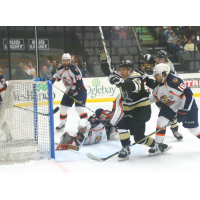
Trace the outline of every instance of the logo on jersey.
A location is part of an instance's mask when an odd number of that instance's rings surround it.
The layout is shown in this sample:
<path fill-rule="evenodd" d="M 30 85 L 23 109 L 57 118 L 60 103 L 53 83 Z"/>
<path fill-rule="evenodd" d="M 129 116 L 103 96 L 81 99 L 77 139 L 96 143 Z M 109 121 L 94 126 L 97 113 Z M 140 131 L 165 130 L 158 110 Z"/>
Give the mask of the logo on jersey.
<path fill-rule="evenodd" d="M 175 102 L 175 100 L 172 101 L 173 97 L 174 96 L 167 97 L 166 95 L 162 95 L 164 96 L 161 96 L 160 100 L 163 101 L 161 102 L 168 106 L 170 106 L 174 104 Z"/>
<path fill-rule="evenodd" d="M 63 79 L 62 79 L 65 86 L 67 87 L 71 85 L 70 81 L 66 78 L 68 77 L 63 77 Z"/>
<path fill-rule="evenodd" d="M 92 118 L 91 121 L 93 124 L 95 122 L 95 118 Z"/>
<path fill-rule="evenodd" d="M 100 135 L 98 135 L 95 139 L 95 143 L 97 143 L 101 141 L 102 136 L 102 132 L 101 131 Z"/>
<path fill-rule="evenodd" d="M 79 71 L 77 68 L 74 70 L 78 72 Z"/>
<path fill-rule="evenodd" d="M 178 83 L 179 82 L 177 78 L 175 78 L 171 81 L 174 83 Z"/>

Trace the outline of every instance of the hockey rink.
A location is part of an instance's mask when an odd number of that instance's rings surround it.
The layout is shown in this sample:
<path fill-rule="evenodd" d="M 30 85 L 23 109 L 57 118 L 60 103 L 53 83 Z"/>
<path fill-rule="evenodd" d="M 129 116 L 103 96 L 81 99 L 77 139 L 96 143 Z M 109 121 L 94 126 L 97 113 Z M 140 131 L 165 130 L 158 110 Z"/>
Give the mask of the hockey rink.
<path fill-rule="evenodd" d="M 178 142 L 168 126 L 164 142 L 174 148 L 159 156 L 148 156 L 148 150 L 149 148 L 143 145 L 136 145 L 131 148 L 131 152 L 130 159 L 122 162 L 118 162 L 118 157 L 116 156 L 111 158 L 104 162 L 97 162 L 86 157 L 86 154 L 89 152 L 99 157 L 106 157 L 120 150 L 121 149 L 121 145 L 117 135 L 112 139 L 106 142 L 82 147 L 80 151 L 66 150 L 54 152 L 56 156 L 55 160 L 50 160 L 32 161 L 23 164 L 5 165 L 0 165 L 0 172 L 3 173 L 153 173 L 191 173 L 191 170 L 200 168 L 200 141 L 187 130 L 183 128 L 181 124 L 179 124 L 179 132 L 183 134 L 183 142 Z M 65 131 L 61 132 L 55 132 L 55 142 L 59 142 L 62 134 L 66 131 L 71 135 L 76 134 L 79 117 L 74 108 L 74 107 L 69 111 L 68 120 L 66 124 Z M 145 136 L 155 131 L 157 118 L 159 110 L 154 103 L 152 105 L 152 115 L 150 121 L 147 123 Z M 107 103 L 87 103 L 86 106 L 95 111 L 98 108 L 102 108 L 110 110 L 112 109 L 112 102 Z M 59 124 L 59 111 L 54 115 L 55 127 Z M 195 98 L 199 108 L 200 106 L 200 97 Z M 88 115 L 92 115 L 92 112 L 87 110 Z M 200 120 L 200 113 L 199 118 Z"/>

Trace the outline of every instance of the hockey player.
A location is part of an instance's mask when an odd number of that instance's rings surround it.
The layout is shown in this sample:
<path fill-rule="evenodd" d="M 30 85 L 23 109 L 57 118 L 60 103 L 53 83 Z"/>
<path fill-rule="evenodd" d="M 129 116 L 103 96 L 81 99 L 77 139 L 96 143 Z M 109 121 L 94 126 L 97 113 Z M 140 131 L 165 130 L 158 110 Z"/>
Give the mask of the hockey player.
<path fill-rule="evenodd" d="M 0 71 L 0 112 L 2 115 L 1 110 L 1 105 L 3 98 L 4 98 L 7 86 L 5 79 L 3 76 L 3 75 Z M 8 142 L 12 140 L 13 138 L 11 134 L 10 129 L 7 122 L 5 121 L 4 120 L 1 126 L 1 130 L 0 132 L 3 132 L 0 134 L 4 133 L 6 139 L 5 142 Z"/>
<path fill-rule="evenodd" d="M 140 55 L 140 59 L 145 61 L 146 62 L 150 64 L 152 64 L 156 66 L 157 64 L 164 63 L 169 67 L 170 71 L 170 73 L 175 74 L 176 74 L 176 72 L 174 68 L 173 64 L 168 58 L 167 52 L 163 50 L 159 50 L 155 56 L 153 56 L 149 54 L 142 54 Z M 183 139 L 183 137 L 178 131 L 178 126 L 177 119 L 174 119 L 174 121 L 171 126 L 171 129 L 174 136 L 177 140 L 179 140 Z M 156 105 L 158 106 L 159 110 L 162 106 L 163 105 L 162 102 L 156 102 Z M 137 69 L 136 71 L 140 73 L 141 74 L 145 74 L 142 71 Z M 147 82 L 147 85 L 149 88 L 148 84 Z M 151 86 L 150 88 L 152 89 Z"/>
<path fill-rule="evenodd" d="M 151 110 L 149 96 L 148 92 L 145 91 L 144 86 L 144 82 L 142 78 L 139 73 L 133 71 L 133 66 L 132 62 L 128 60 L 122 62 L 119 66 L 120 70 L 120 74 L 115 73 L 110 74 L 107 61 L 104 50 L 101 50 L 100 53 L 102 60 L 101 68 L 105 75 L 109 77 L 109 82 L 115 85 L 120 88 L 121 94 L 117 98 L 119 103 L 121 101 L 121 107 L 125 116 L 124 118 L 123 118 L 115 124 L 110 123 L 116 126 L 119 133 L 119 137 L 122 145 L 122 149 L 120 151 L 118 155 L 118 161 L 121 161 L 129 159 L 130 151 L 129 144 L 130 146 L 130 136 L 133 135 L 136 142 L 139 141 L 145 137 L 144 132 L 145 134 L 145 124 L 150 118 L 151 114 Z M 153 138 L 150 137 L 139 143 L 153 148 L 155 142 Z M 162 144 L 159 149 L 164 152 L 169 146 Z M 129 136 L 128 130 L 130 130 L 130 134 Z"/>
<path fill-rule="evenodd" d="M 177 117 L 178 121 L 183 123 L 183 127 L 188 128 L 188 130 L 198 138 L 200 139 L 200 128 L 198 122 L 198 108 L 192 93 L 191 89 L 186 86 L 181 78 L 175 75 L 171 74 L 168 66 L 163 63 L 159 63 L 161 64 L 156 65 L 153 71 L 153 75 L 155 80 L 147 78 L 144 80 L 149 84 L 147 85 L 152 85 L 153 91 L 152 95 L 150 97 L 151 102 L 161 101 L 163 104 L 158 115 L 157 128 L 161 127 L 165 125 L 176 116 L 177 111 L 178 113 Z M 159 132 L 161 133 L 156 133 L 155 144 L 149 151 L 150 154 L 160 154 L 161 152 L 159 148 L 163 141 L 165 135 L 166 129 Z"/>
<path fill-rule="evenodd" d="M 7 86 L 5 79 L 0 71 L 0 104 L 2 101 L 3 97 L 4 97 Z"/>
<path fill-rule="evenodd" d="M 155 56 L 153 56 L 150 54 L 142 54 L 140 55 L 140 59 L 150 64 L 152 64 L 156 66 L 158 64 L 163 63 L 167 64 L 170 69 L 171 73 L 172 73 L 176 74 L 173 64 L 168 58 L 167 52 L 163 50 L 160 50 L 160 52 L 159 50 Z"/>
<path fill-rule="evenodd" d="M 70 136 L 67 132 L 62 135 L 60 143 L 56 149 L 57 150 L 64 150 L 68 149 L 68 146 L 71 145 L 76 146 L 87 145 L 95 144 L 100 142 L 104 142 L 108 140 L 117 134 L 114 127 L 110 126 L 108 120 L 99 120 L 95 114 L 91 116 L 90 115 L 89 119 L 80 119 L 79 123 L 78 124 L 78 133 L 72 136 Z M 97 115 L 99 112 L 99 110 L 97 110 Z M 108 111 L 106 111 L 106 113 L 111 113 Z"/>
<path fill-rule="evenodd" d="M 69 108 L 73 106 L 74 100 L 69 97 L 70 96 L 71 96 L 78 101 L 81 101 L 83 105 L 80 105 L 80 104 L 76 102 L 75 105 L 76 112 L 78 113 L 80 118 L 83 119 L 87 119 L 88 117 L 87 113 L 84 108 L 83 106 L 86 102 L 87 96 L 87 91 L 84 85 L 81 72 L 80 72 L 79 68 L 74 65 L 71 64 L 71 55 L 68 53 L 64 53 L 62 56 L 62 65 L 58 70 L 53 76 L 51 79 L 53 84 L 57 78 L 58 81 L 62 80 L 62 81 L 66 88 L 66 91 L 67 95 L 64 94 L 61 102 L 60 113 L 60 124 L 56 128 L 57 131 L 61 131 L 64 129 L 67 118 Z"/>

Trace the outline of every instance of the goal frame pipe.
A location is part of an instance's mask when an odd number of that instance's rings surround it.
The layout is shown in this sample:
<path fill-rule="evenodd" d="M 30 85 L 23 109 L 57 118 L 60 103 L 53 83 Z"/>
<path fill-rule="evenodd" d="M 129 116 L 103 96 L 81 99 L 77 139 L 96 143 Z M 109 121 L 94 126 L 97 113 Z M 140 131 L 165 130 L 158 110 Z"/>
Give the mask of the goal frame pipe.
<path fill-rule="evenodd" d="M 48 94 L 49 100 L 48 98 L 49 102 L 49 115 L 50 119 L 49 124 L 50 128 L 51 148 L 51 159 L 55 159 L 55 154 L 54 139 L 54 120 L 53 105 L 53 96 L 52 83 L 49 79 L 47 82 L 48 86 Z"/>

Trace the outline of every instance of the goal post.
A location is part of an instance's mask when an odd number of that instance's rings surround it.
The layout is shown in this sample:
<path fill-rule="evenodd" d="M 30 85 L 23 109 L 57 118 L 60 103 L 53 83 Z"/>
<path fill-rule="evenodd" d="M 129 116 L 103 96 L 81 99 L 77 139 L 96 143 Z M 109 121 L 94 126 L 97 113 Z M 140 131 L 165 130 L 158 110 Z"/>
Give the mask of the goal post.
<path fill-rule="evenodd" d="M 6 164 L 21 163 L 26 162 L 30 160 L 51 159 L 55 159 L 54 140 L 54 127 L 53 104 L 53 98 L 52 85 L 51 81 L 40 81 L 36 82 L 33 80 L 14 80 L 8 82 L 8 86 L 4 97 L 2 102 L 0 106 L 0 164 Z M 46 114 L 48 115 L 41 115 Z"/>

